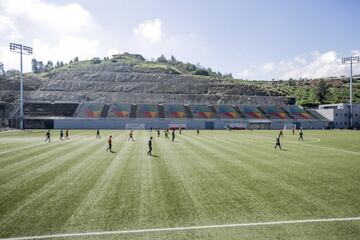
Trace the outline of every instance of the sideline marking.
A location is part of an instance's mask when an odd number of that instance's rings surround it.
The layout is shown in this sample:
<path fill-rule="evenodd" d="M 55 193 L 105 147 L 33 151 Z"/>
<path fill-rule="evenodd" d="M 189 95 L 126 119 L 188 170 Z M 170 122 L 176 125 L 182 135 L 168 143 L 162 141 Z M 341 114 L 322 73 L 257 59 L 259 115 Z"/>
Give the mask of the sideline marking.
<path fill-rule="evenodd" d="M 312 145 L 309 143 L 314 143 L 316 142 L 314 141 L 310 142 L 306 142 L 298 141 L 289 140 L 285 139 L 286 143 L 297 144 L 302 143 L 300 144 L 315 148 L 319 148 L 331 150 L 335 151 L 339 152 L 338 151 L 350 153 L 356 154 L 360 154 L 360 152 L 348 150 L 336 148 L 324 146 L 316 145 Z M 241 134 L 244 136 L 249 136 L 256 137 L 264 139 L 272 139 L 274 138 L 263 136 L 264 135 L 259 135 Z M 320 138 L 319 141 L 316 141 L 317 142 L 320 142 Z M 315 138 L 315 139 L 317 138 L 313 137 L 311 138 Z M 308 138 L 310 138 L 309 136 Z"/>
<path fill-rule="evenodd" d="M 74 237 L 97 236 L 105 235 L 128 234 L 138 233 L 161 232 L 179 231 L 196 230 L 208 229 L 219 228 L 224 228 L 245 227 L 270 225 L 293 224 L 309 223 L 330 222 L 357 221 L 359 221 L 360 217 L 349 217 L 345 218 L 339 218 L 317 219 L 294 220 L 286 221 L 259 222 L 251 223 L 230 224 L 216 225 L 190 226 L 186 227 L 162 228 L 145 229 L 131 230 L 107 231 L 99 232 L 77 233 L 54 234 L 50 235 L 34 236 L 19 237 L 7 238 L 0 238 L 0 240 L 31 240 L 36 239 L 59 238 Z"/>

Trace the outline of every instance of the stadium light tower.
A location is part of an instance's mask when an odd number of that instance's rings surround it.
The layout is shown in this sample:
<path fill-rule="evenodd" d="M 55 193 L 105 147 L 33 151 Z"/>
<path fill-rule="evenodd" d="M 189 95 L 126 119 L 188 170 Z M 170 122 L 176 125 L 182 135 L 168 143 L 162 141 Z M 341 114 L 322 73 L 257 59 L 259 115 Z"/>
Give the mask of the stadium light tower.
<path fill-rule="evenodd" d="M 24 116 L 23 107 L 23 63 L 22 58 L 23 60 L 23 54 L 27 55 L 31 55 L 33 53 L 33 49 L 31 47 L 25 46 L 21 44 L 14 43 L 10 43 L 10 50 L 11 52 L 15 52 L 20 54 L 20 129 L 23 129 Z"/>
<path fill-rule="evenodd" d="M 352 98 L 352 79 L 353 81 L 352 67 L 353 63 L 359 63 L 360 61 L 360 56 L 351 56 L 349 57 L 345 57 L 341 59 L 341 63 L 344 64 L 350 64 L 350 71 L 349 94 L 349 99 L 350 115 L 349 113 L 350 126 L 352 129 L 353 125 L 353 115 Z"/>

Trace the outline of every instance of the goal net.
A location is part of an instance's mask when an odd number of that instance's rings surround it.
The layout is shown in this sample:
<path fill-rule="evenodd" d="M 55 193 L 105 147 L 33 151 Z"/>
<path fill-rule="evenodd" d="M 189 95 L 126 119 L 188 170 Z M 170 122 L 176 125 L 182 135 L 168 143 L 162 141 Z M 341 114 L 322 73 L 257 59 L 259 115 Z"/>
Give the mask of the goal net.
<path fill-rule="evenodd" d="M 284 126 L 284 130 L 291 130 L 295 128 L 296 130 L 296 124 L 288 123 L 287 122 Z"/>
<path fill-rule="evenodd" d="M 145 130 L 145 124 L 143 123 L 126 123 L 126 130 Z"/>

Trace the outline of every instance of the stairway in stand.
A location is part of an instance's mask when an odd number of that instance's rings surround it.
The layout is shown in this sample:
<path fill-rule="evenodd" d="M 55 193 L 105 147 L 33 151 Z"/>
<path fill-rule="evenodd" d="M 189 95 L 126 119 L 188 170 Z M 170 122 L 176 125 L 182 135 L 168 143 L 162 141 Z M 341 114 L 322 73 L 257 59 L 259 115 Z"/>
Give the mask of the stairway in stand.
<path fill-rule="evenodd" d="M 130 118 L 136 118 L 137 106 L 136 104 L 132 104 L 131 106 L 130 113 Z"/>
<path fill-rule="evenodd" d="M 110 104 L 105 104 L 100 115 L 100 118 L 106 118 L 107 117 L 110 106 Z"/>

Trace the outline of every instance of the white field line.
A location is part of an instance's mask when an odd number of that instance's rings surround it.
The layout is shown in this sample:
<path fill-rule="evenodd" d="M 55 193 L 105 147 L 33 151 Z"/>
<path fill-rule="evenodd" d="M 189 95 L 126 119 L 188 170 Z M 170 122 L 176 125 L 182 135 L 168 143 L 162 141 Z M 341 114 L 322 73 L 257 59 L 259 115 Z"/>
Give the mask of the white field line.
<path fill-rule="evenodd" d="M 360 152 L 348 150 L 336 148 L 323 146 L 316 145 L 312 145 L 308 143 L 300 141 L 286 140 L 282 140 L 286 143 L 297 144 L 302 143 L 300 144 L 315 148 L 319 148 L 331 150 L 336 151 L 351 153 L 360 155 Z M 244 137 L 244 135 L 249 136 L 261 138 L 266 139 L 275 139 L 273 138 L 260 135 L 254 135 L 246 134 L 242 134 Z M 310 143 L 320 142 L 320 141 L 320 139 L 313 137 L 307 137 L 310 138 L 318 139 L 319 141 L 316 141 Z"/>
<path fill-rule="evenodd" d="M 56 238 L 77 237 L 96 236 L 111 235 L 130 234 L 141 233 L 164 232 L 180 231 L 199 230 L 209 229 L 232 228 L 242 227 L 265 226 L 273 225 L 294 224 L 312 223 L 331 222 L 360 221 L 360 217 L 348 217 L 346 218 L 338 218 L 316 219 L 295 220 L 285 221 L 259 222 L 251 223 L 228 224 L 218 225 L 189 226 L 185 227 L 163 228 L 142 229 L 134 230 L 105 231 L 101 232 L 73 233 L 57 234 L 37 236 L 16 237 L 10 238 L 0 238 L 0 240 L 24 240 L 43 239 Z"/>

